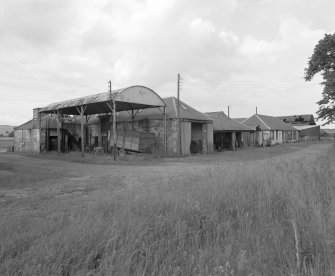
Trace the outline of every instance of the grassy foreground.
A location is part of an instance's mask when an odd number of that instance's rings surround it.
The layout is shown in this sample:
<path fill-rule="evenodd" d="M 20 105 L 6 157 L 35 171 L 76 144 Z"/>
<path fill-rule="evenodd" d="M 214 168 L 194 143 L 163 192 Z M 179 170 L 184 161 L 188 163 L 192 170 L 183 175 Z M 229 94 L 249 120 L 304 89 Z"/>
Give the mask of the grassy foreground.
<path fill-rule="evenodd" d="M 105 187 L 90 196 L 82 203 L 65 212 L 56 209 L 47 216 L 40 215 L 39 210 L 27 210 L 16 215 L 2 215 L 0 222 L 0 275 L 216 275 L 335 275 L 335 152 L 331 147 L 327 153 L 287 159 L 283 156 L 268 160 L 243 163 L 235 162 L 204 167 L 195 171 L 191 177 L 176 177 L 162 178 L 158 183 L 130 184 L 119 191 Z"/>

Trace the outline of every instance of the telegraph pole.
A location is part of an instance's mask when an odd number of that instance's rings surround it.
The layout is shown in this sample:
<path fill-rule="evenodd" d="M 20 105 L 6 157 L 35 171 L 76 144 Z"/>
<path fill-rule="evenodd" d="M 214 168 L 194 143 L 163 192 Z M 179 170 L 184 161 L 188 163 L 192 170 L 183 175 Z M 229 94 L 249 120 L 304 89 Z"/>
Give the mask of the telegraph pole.
<path fill-rule="evenodd" d="M 230 105 L 228 105 L 228 118 L 230 118 Z"/>
<path fill-rule="evenodd" d="M 109 86 L 110 100 L 110 104 L 111 108 L 113 106 L 112 110 L 113 112 L 113 159 L 116 160 L 116 105 L 114 100 L 112 96 L 112 93 L 111 80 L 109 80 Z"/>
<path fill-rule="evenodd" d="M 180 111 L 179 113 L 180 107 L 180 75 L 178 72 L 177 83 L 177 114 L 178 132 L 178 137 L 179 151 L 179 155 L 182 155 L 182 151 L 181 134 L 181 130 L 180 115 Z"/>

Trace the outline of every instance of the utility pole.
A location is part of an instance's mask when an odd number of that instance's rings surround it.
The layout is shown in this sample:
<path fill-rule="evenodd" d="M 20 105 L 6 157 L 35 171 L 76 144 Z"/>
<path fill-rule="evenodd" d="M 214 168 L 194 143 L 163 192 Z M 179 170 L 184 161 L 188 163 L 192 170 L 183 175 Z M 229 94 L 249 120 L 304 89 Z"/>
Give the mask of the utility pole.
<path fill-rule="evenodd" d="M 179 113 L 180 107 L 180 75 L 178 72 L 177 83 L 177 114 L 178 132 L 178 138 L 179 150 L 179 154 L 182 155 L 182 151 L 181 134 L 181 130 L 180 115 L 180 111 Z"/>
<path fill-rule="evenodd" d="M 230 105 L 228 105 L 228 118 L 230 118 Z"/>
<path fill-rule="evenodd" d="M 257 105 L 256 107 L 256 116 L 258 111 L 257 109 Z"/>
<path fill-rule="evenodd" d="M 109 84 L 110 102 L 110 106 L 113 106 L 112 110 L 113 114 L 113 159 L 116 160 L 116 106 L 115 101 L 112 96 L 112 91 L 111 80 L 109 80 Z"/>

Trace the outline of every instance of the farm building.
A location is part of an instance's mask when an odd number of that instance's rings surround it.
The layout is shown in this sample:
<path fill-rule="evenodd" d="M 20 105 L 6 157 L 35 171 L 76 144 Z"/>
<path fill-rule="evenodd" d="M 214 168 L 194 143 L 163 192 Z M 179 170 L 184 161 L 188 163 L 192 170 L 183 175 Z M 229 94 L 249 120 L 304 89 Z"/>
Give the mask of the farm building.
<path fill-rule="evenodd" d="M 299 140 L 306 141 L 311 141 L 320 140 L 320 126 L 316 125 L 314 117 L 312 114 L 306 114 L 304 115 L 283 116 L 277 117 L 280 119 L 284 122 L 287 123 L 291 124 L 295 129 L 299 130 Z"/>
<path fill-rule="evenodd" d="M 234 120 L 229 118 L 225 115 L 223 111 L 218 112 L 212 112 L 204 113 L 209 116 L 209 118 L 213 120 L 213 131 L 214 149 L 218 151 L 225 149 L 230 149 L 234 150 L 238 148 L 251 147 L 255 146 L 255 129 L 242 124 Z"/>
<path fill-rule="evenodd" d="M 315 141 L 320 140 L 320 126 L 318 125 L 292 125 L 295 129 L 299 130 L 299 140 L 304 141 Z"/>
<path fill-rule="evenodd" d="M 38 108 L 34 109 L 32 120 L 14 129 L 15 143 L 15 149 L 18 151 L 27 151 L 38 152 L 52 150 L 56 148 L 58 152 L 71 150 L 72 148 L 76 148 L 84 152 L 86 146 L 96 145 L 109 151 L 113 141 L 114 133 L 113 129 L 116 129 L 116 116 L 117 112 L 128 111 L 135 117 L 134 113 L 147 108 L 158 108 L 163 115 L 165 112 L 165 104 L 159 95 L 149 88 L 142 86 L 133 86 L 122 89 L 116 90 L 110 93 L 102 93 L 71 100 L 51 104 L 43 108 Z M 89 122 L 97 118 L 96 125 Z M 100 114 L 96 118 L 92 115 Z"/>
<path fill-rule="evenodd" d="M 163 98 L 166 105 L 166 139 L 167 151 L 173 153 L 180 153 L 180 144 L 182 154 L 198 153 L 209 153 L 213 152 L 213 124 L 212 120 L 202 113 L 196 110 L 180 100 L 179 111 L 181 135 L 179 138 L 177 112 L 178 109 L 177 98 L 173 97 Z M 117 126 L 118 130 L 125 131 L 131 130 L 146 131 L 155 133 L 156 145 L 156 149 L 163 149 L 164 141 L 164 115 L 156 109 L 145 109 L 138 112 L 134 120 L 131 120 L 131 115 L 127 112 L 122 112 L 118 114 L 118 122 Z"/>
<path fill-rule="evenodd" d="M 278 144 L 290 142 L 294 142 L 299 140 L 299 131 L 291 126 L 291 125 L 283 122 L 279 119 L 275 117 L 268 116 L 264 115 L 256 114 L 243 121 L 243 124 L 256 129 L 256 146 L 261 146 Z"/>

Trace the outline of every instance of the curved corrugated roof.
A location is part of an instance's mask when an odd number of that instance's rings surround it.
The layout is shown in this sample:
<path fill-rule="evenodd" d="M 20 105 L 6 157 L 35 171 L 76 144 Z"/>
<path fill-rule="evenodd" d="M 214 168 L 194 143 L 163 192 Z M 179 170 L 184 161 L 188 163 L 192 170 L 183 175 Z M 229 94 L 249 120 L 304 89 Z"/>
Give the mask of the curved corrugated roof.
<path fill-rule="evenodd" d="M 77 108 L 81 106 L 86 106 L 84 115 L 107 113 L 111 111 L 109 106 L 111 101 L 111 96 L 116 101 L 116 110 L 117 112 L 125 110 L 150 108 L 155 107 L 163 107 L 165 104 L 161 97 L 155 92 L 149 88 L 138 85 L 112 91 L 111 94 L 108 92 L 96 94 L 74 99 L 53 103 L 43 108 L 41 108 L 39 112 L 44 113 L 52 113 L 60 109 L 62 114 L 78 115 L 79 113 Z"/>

